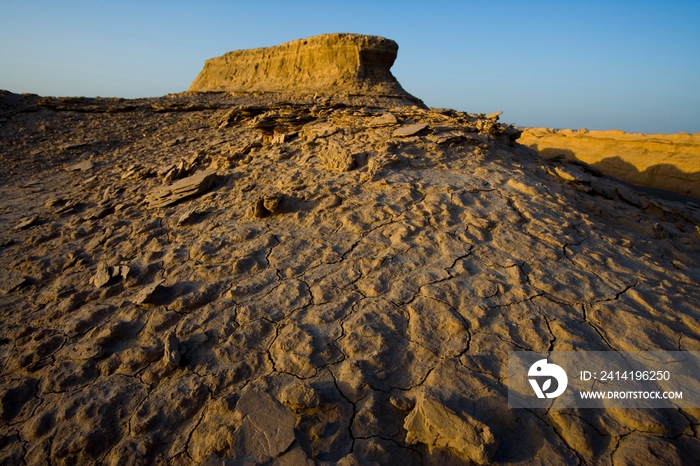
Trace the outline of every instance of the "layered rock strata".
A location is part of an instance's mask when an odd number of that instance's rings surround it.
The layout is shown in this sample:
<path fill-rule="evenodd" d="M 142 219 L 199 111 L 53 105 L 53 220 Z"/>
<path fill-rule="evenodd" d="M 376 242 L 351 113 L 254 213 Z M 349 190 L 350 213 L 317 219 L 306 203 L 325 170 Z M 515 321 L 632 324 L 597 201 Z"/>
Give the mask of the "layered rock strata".
<path fill-rule="evenodd" d="M 278 46 L 234 51 L 206 61 L 203 69 L 188 90 L 200 92 L 254 92 L 319 95 L 339 95 L 381 96 L 418 101 L 404 90 L 389 70 L 397 57 L 398 45 L 394 41 L 376 36 L 353 34 L 327 34 L 309 38 L 295 40 Z"/>

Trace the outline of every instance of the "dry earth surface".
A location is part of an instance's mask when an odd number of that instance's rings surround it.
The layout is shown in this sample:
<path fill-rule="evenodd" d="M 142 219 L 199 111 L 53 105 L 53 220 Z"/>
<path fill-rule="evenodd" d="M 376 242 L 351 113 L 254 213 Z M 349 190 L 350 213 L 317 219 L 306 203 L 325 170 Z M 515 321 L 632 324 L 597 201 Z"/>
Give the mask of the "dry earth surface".
<path fill-rule="evenodd" d="M 689 196 L 700 197 L 700 133 L 690 134 L 644 134 L 615 131 L 559 130 L 540 128 L 529 128 L 524 130 L 518 142 L 536 150 L 544 157 L 549 157 L 564 154 L 567 158 L 584 162 L 598 169 L 605 174 L 614 176 L 633 184 L 668 190 Z"/>
<path fill-rule="evenodd" d="M 512 350 L 700 350 L 700 211 L 693 205 L 650 198 L 565 159 L 546 160 L 514 141 L 520 133 L 489 116 L 422 107 L 407 97 L 324 97 L 311 101 L 274 94 L 188 93 L 147 100 L 48 98 L 0 93 L 0 461 L 4 464 L 206 465 L 401 464 L 691 464 L 700 454 L 700 409 L 514 410 L 507 405 L 507 357 Z"/>

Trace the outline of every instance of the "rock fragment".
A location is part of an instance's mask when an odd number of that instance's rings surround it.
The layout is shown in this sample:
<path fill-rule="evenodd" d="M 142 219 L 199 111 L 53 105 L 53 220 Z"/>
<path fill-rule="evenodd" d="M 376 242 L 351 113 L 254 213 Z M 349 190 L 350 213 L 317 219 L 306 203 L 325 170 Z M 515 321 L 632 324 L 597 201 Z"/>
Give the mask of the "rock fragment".
<path fill-rule="evenodd" d="M 317 407 L 320 403 L 320 396 L 317 390 L 306 384 L 300 383 L 296 383 L 285 388 L 281 396 L 281 401 L 292 409 L 297 410 Z"/>
<path fill-rule="evenodd" d="M 350 150 L 339 145 L 335 145 L 319 153 L 319 157 L 324 167 L 325 168 L 330 171 L 341 172 L 348 172 L 354 167 L 356 163 Z"/>
<path fill-rule="evenodd" d="M 324 138 L 336 134 L 339 130 L 338 126 L 326 124 L 321 124 L 319 125 L 314 125 L 309 128 L 305 128 L 305 132 L 307 139 L 311 142 L 317 140 L 315 139 Z"/>
<path fill-rule="evenodd" d="M 616 186 L 616 191 L 620 198 L 630 204 L 640 208 L 645 209 L 649 204 L 644 198 L 625 186 L 621 185 Z"/>
<path fill-rule="evenodd" d="M 189 337 L 187 341 L 189 343 L 193 343 L 200 344 L 205 342 L 209 339 L 208 338 L 205 332 L 200 328 L 193 332 Z"/>
<path fill-rule="evenodd" d="M 183 226 L 188 225 L 195 222 L 197 218 L 198 218 L 200 214 L 195 207 L 192 209 L 188 210 L 181 215 L 176 223 L 177 226 Z"/>
<path fill-rule="evenodd" d="M 12 292 L 20 289 L 30 283 L 30 279 L 25 276 L 12 276 L 6 281 L 2 284 L 0 289 L 4 294 L 8 294 Z"/>
<path fill-rule="evenodd" d="M 120 276 L 124 281 L 127 277 L 130 270 L 131 269 L 127 266 L 123 265 L 119 266 L 116 266 L 112 268 L 112 275 L 113 277 Z"/>
<path fill-rule="evenodd" d="M 103 201 L 84 217 L 90 220 L 96 220 L 101 219 L 114 212 L 115 208 L 111 201 Z"/>
<path fill-rule="evenodd" d="M 151 175 L 150 170 L 145 169 L 139 164 L 132 164 L 124 170 L 124 172 L 121 176 L 121 180 L 134 179 L 141 179 L 146 178 Z"/>
<path fill-rule="evenodd" d="M 487 119 L 495 121 L 499 121 L 498 120 L 503 111 L 495 111 L 497 112 L 490 113 L 484 116 Z"/>
<path fill-rule="evenodd" d="M 184 162 L 180 162 L 180 164 L 171 167 L 167 169 L 163 177 L 163 184 L 166 184 L 181 178 L 187 173 L 187 169 L 185 167 Z"/>
<path fill-rule="evenodd" d="M 164 169 L 159 170 L 158 175 L 163 177 L 163 185 L 185 177 L 192 172 L 200 158 L 200 153 L 198 152 L 193 155 L 190 159 L 182 160 L 178 163 L 164 168 Z"/>
<path fill-rule="evenodd" d="M 369 126 L 373 127 L 390 126 L 398 123 L 397 119 L 394 114 L 388 112 L 381 115 L 372 118 L 368 123 Z"/>
<path fill-rule="evenodd" d="M 165 281 L 164 279 L 160 279 L 144 287 L 137 295 L 134 300 L 134 303 L 140 305 L 148 305 L 153 296 L 156 291 Z"/>
<path fill-rule="evenodd" d="M 262 133 L 272 136 L 276 133 L 284 133 L 300 127 L 314 119 L 309 115 L 304 113 L 300 114 L 281 114 L 276 111 L 271 111 L 256 117 L 249 123 L 251 127 L 261 130 Z"/>
<path fill-rule="evenodd" d="M 369 158 L 367 165 L 368 173 L 370 177 L 374 177 L 380 174 L 385 170 L 391 167 L 398 166 L 401 162 L 398 156 L 394 154 L 376 154 Z"/>
<path fill-rule="evenodd" d="M 284 197 L 280 194 L 269 194 L 257 198 L 249 210 L 248 215 L 255 218 L 264 218 L 278 213 L 282 208 L 284 201 Z"/>
<path fill-rule="evenodd" d="M 156 189 L 146 199 L 149 203 L 149 207 L 165 207 L 173 204 L 183 199 L 200 194 L 210 188 L 213 184 L 216 178 L 216 170 L 204 170 L 186 178 L 181 179 L 170 185 Z"/>
<path fill-rule="evenodd" d="M 463 141 L 472 144 L 480 144 L 486 142 L 486 139 L 479 135 L 467 132 L 468 131 L 451 129 L 427 136 L 428 139 L 440 145 L 447 144 L 459 143 Z"/>
<path fill-rule="evenodd" d="M 414 124 L 406 125 L 396 129 L 392 134 L 392 137 L 406 137 L 413 136 L 417 134 L 429 126 L 427 123 L 416 123 Z"/>
<path fill-rule="evenodd" d="M 283 203 L 283 196 L 278 194 L 273 194 L 271 195 L 263 196 L 263 206 L 270 214 L 274 214 L 278 212 L 281 208 Z"/>
<path fill-rule="evenodd" d="M 112 278 L 110 269 L 108 267 L 104 262 L 100 262 L 97 267 L 96 274 L 92 277 L 91 282 L 98 288 L 99 288 L 107 284 Z"/>
<path fill-rule="evenodd" d="M 119 277 L 126 279 L 130 270 L 129 266 L 122 265 L 111 267 L 107 266 L 105 262 L 99 262 L 97 268 L 95 275 L 91 278 L 90 282 L 98 288 L 100 288 L 104 286 L 114 278 Z"/>
<path fill-rule="evenodd" d="M 17 231 L 25 229 L 35 225 L 37 222 L 38 224 L 39 216 L 37 215 L 33 215 L 35 216 L 28 217 L 19 222 L 13 229 L 13 230 Z"/>
<path fill-rule="evenodd" d="M 66 167 L 67 172 L 68 171 L 86 171 L 91 170 L 94 166 L 94 164 L 89 160 L 85 160 L 85 161 Z"/>
<path fill-rule="evenodd" d="M 436 400 L 423 393 L 417 397 L 415 406 L 405 419 L 404 426 L 406 430 L 406 443 L 411 444 L 422 443 L 430 447 L 437 447 L 448 448 L 464 459 L 479 465 L 490 464 L 496 448 L 496 439 L 488 426 L 475 419 L 463 412 L 459 415 Z"/>
<path fill-rule="evenodd" d="M 294 430 L 296 420 L 291 411 L 259 388 L 249 387 L 244 390 L 236 406 L 236 411 L 242 421 L 234 433 L 234 442 L 231 448 L 230 454 L 232 458 L 240 460 L 252 460 L 259 464 L 277 457 L 288 449 L 295 439 Z"/>
<path fill-rule="evenodd" d="M 390 401 L 393 406 L 402 411 L 409 411 L 415 407 L 415 401 L 404 395 L 393 395 L 390 397 Z"/>
<path fill-rule="evenodd" d="M 96 359 L 100 357 L 104 354 L 104 348 L 98 344 L 87 342 L 83 342 L 72 346 L 68 351 L 68 358 L 75 360 L 83 360 Z"/>
<path fill-rule="evenodd" d="M 54 209 L 53 212 L 58 215 L 60 215 L 73 212 L 77 206 L 78 202 L 69 199 L 65 199 L 61 197 L 54 197 L 45 203 L 45 207 L 49 208 Z"/>
<path fill-rule="evenodd" d="M 164 351 L 163 360 L 166 365 L 171 367 L 175 367 L 179 366 L 181 359 L 181 355 L 178 348 L 179 343 L 177 338 L 175 332 L 171 332 L 163 339 Z"/>
<path fill-rule="evenodd" d="M 591 183 L 591 178 L 579 168 L 574 166 L 556 166 L 554 169 L 555 173 L 561 178 L 567 181 L 577 182 L 582 183 Z"/>
<path fill-rule="evenodd" d="M 277 457 L 269 466 L 315 466 L 317 463 L 313 459 L 309 458 L 298 443 L 294 445 L 286 452 L 278 458 Z"/>

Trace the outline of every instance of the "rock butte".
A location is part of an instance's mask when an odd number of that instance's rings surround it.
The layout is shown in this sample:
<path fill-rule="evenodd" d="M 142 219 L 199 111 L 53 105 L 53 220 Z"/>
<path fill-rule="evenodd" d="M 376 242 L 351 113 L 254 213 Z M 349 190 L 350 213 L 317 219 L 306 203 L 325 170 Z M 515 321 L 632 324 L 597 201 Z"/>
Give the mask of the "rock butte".
<path fill-rule="evenodd" d="M 434 465 L 487 464 L 693 464 L 700 455 L 700 409 L 623 409 L 513 410 L 507 406 L 507 355 L 513 350 L 700 350 L 700 213 L 697 206 L 645 196 L 580 164 L 561 158 L 547 160 L 515 141 L 520 133 L 497 117 L 412 106 L 398 99 L 390 106 L 332 95 L 319 100 L 248 93 L 186 93 L 151 99 L 51 98 L 0 92 L 0 464 L 211 465 L 232 464 L 311 465 L 419 464 Z"/>
<path fill-rule="evenodd" d="M 390 97 L 420 102 L 404 90 L 389 70 L 397 57 L 398 45 L 393 41 L 382 37 L 354 34 L 327 34 L 309 38 L 295 40 L 278 46 L 235 51 L 207 60 L 203 69 L 188 90 L 202 92 L 222 91 L 235 92 L 269 92 L 293 94 L 305 93 L 327 95 L 354 95 Z"/>

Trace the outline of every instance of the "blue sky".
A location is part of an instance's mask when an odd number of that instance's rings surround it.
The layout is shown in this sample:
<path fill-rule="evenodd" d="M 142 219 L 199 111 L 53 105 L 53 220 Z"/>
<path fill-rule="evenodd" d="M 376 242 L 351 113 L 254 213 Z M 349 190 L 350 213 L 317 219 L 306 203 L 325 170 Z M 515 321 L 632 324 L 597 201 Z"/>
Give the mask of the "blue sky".
<path fill-rule="evenodd" d="M 228 1 L 75 1 L 1 0 L 0 5 L 0 89 L 46 95 L 70 95 L 134 97 L 158 96 L 186 90 L 203 66 L 204 60 L 237 49 L 269 46 L 304 37 L 331 32 L 350 32 L 380 35 L 397 41 L 400 49 L 392 71 L 405 89 L 435 107 L 448 107 L 471 112 L 505 111 L 501 120 L 521 125 L 563 128 L 614 129 L 649 133 L 700 132 L 700 1 L 499 1 L 405 2 L 359 1 L 355 2 L 271 1 L 244 2 Z"/>

